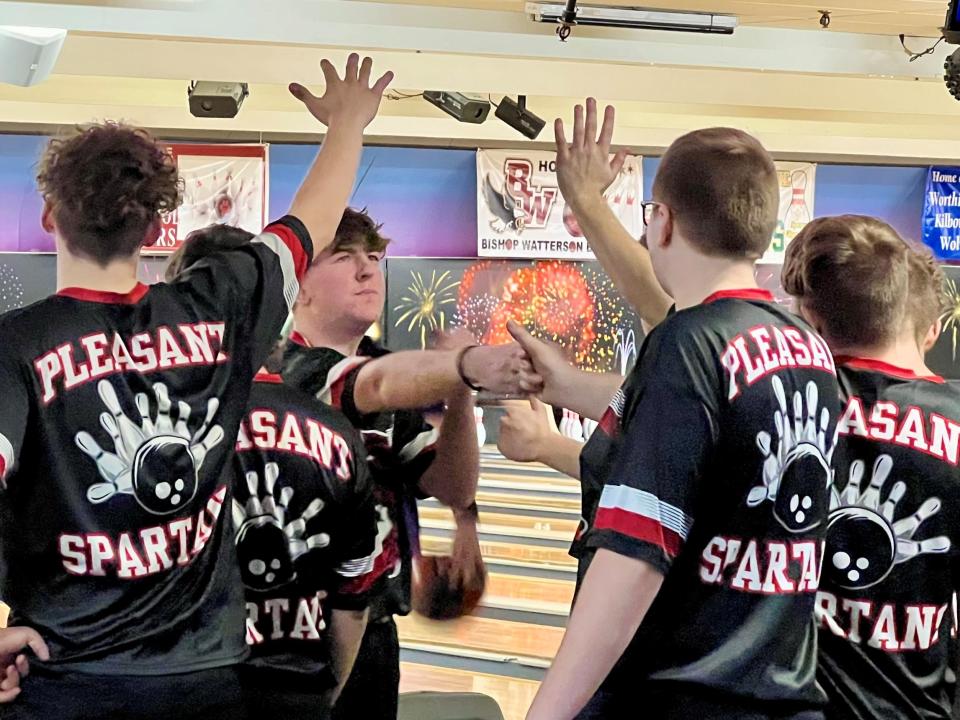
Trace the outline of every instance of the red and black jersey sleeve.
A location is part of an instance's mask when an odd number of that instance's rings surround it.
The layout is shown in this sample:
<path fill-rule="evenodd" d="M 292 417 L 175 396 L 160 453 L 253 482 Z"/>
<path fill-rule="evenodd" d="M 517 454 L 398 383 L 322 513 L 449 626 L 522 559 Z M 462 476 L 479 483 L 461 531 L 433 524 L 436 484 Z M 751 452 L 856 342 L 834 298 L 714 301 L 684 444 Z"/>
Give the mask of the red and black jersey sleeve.
<path fill-rule="evenodd" d="M 353 486 L 349 497 L 343 499 L 342 510 L 338 515 L 334 537 L 338 539 L 333 552 L 333 574 L 330 585 L 329 606 L 336 609 L 362 609 L 368 605 L 371 591 L 376 586 L 375 561 L 378 551 L 377 547 L 378 515 L 375 506 L 372 481 L 365 457 L 365 450 L 361 440 L 354 435 L 355 439 L 351 444 L 353 455 Z"/>
<path fill-rule="evenodd" d="M 715 366 L 702 357 L 671 328 L 665 328 L 651 337 L 626 389 L 620 451 L 606 479 L 587 544 L 594 548 L 603 548 L 648 562 L 665 575 L 686 541 L 694 522 L 701 481 L 717 440 L 717 417 L 719 410 L 716 399 L 706 388 L 717 383 Z"/>
<path fill-rule="evenodd" d="M 18 460 L 23 443 L 30 411 L 30 404 L 28 390 L 29 385 L 20 366 L 5 348 L 0 350 L 0 383 L 3 398 L 0 404 L 0 486 L 5 486 L 7 477 L 11 474 Z"/>
<path fill-rule="evenodd" d="M 276 344 L 283 325 L 299 293 L 299 283 L 312 260 L 313 248 L 309 233 L 301 221 L 292 216 L 286 216 L 268 226 L 247 245 L 210 255 L 189 268 L 174 285 L 202 305 L 214 308 L 233 321 L 229 326 L 246 329 L 254 338 L 255 366 L 259 366 Z"/>

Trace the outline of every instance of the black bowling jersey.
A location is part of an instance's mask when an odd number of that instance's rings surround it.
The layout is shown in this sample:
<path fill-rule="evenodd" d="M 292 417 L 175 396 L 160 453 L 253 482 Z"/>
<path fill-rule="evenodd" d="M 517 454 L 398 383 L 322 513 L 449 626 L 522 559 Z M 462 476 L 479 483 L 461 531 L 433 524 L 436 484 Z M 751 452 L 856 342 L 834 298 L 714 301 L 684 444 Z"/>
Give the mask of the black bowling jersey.
<path fill-rule="evenodd" d="M 310 393 L 341 410 L 360 432 L 366 447 L 374 484 L 374 495 L 379 515 L 379 534 L 382 550 L 375 560 L 375 569 L 366 582 L 378 582 L 380 588 L 370 606 L 370 621 L 394 614 L 407 615 L 411 610 L 412 554 L 418 528 L 416 499 L 422 496 L 418 488 L 420 478 L 434 460 L 437 432 L 416 410 L 399 410 L 363 415 L 356 407 L 353 396 L 357 375 L 362 365 L 372 358 L 384 355 L 389 351 L 366 338 L 362 340 L 356 356 L 346 357 L 332 348 L 312 348 L 300 334 L 294 332 L 284 354 L 282 375 L 285 381 Z"/>
<path fill-rule="evenodd" d="M 0 595 L 12 608 L 11 623 L 36 627 L 51 647 L 51 665 L 76 672 L 137 675 L 179 673 L 238 662 L 244 656 L 242 591 L 231 538 L 223 532 L 231 501 L 228 469 L 253 377 L 271 349 L 298 291 L 298 280 L 310 262 L 312 247 L 304 225 L 292 217 L 267 227 L 249 246 L 205 258 L 173 284 L 139 285 L 126 295 L 70 289 L 0 318 L 0 477 L 0 545 L 4 570 Z"/>
<path fill-rule="evenodd" d="M 329 609 L 361 610 L 367 606 L 367 594 L 361 589 L 372 570 L 376 553 L 377 520 L 364 447 L 358 434 L 344 415 L 297 389 L 284 385 L 278 375 L 259 374 L 251 392 L 248 417 L 241 423 L 236 459 L 238 471 L 234 486 L 233 514 L 236 548 L 245 591 L 247 612 L 246 639 L 252 650 L 248 664 L 263 671 L 259 677 L 266 685 L 275 682 L 298 685 L 301 691 L 319 693 L 335 685 L 325 634 Z"/>
<path fill-rule="evenodd" d="M 846 719 L 923 720 L 951 717 L 952 689 L 948 681 L 951 632 L 955 631 L 952 597 L 960 585 L 960 473 L 958 469 L 960 434 L 960 388 L 937 377 L 924 377 L 875 361 L 837 357 L 839 375 L 846 404 L 838 426 L 845 464 L 838 466 L 827 531 L 827 543 L 817 609 L 820 649 L 819 678 L 830 699 L 829 717 Z"/>
<path fill-rule="evenodd" d="M 663 585 L 639 630 L 605 687 L 641 698 L 654 717 L 689 719 L 692 708 L 710 707 L 710 717 L 817 716 L 824 697 L 815 682 L 815 632 L 813 616 L 826 523 L 839 396 L 834 364 L 824 341 L 799 319 L 779 308 L 766 290 L 723 291 L 666 319 L 644 342 L 635 367 L 593 435 L 582 460 L 588 521 L 577 546 L 592 550 L 605 549 L 645 561 L 665 575 Z"/>

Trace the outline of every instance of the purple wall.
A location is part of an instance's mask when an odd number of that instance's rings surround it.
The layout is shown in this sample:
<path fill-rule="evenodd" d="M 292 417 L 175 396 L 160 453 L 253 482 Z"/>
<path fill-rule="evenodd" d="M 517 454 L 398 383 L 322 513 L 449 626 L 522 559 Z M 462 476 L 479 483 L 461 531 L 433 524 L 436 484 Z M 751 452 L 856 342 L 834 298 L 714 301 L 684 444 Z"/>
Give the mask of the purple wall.
<path fill-rule="evenodd" d="M 386 147 L 365 149 L 351 206 L 367 209 L 384 227 L 384 231 L 393 241 L 389 253 L 393 256 L 430 257 L 476 257 L 476 212 L 474 151 Z M 908 238 L 918 238 L 926 168 L 834 165 L 821 165 L 817 170 L 816 215 L 852 212 L 875 215 L 887 220 Z M 34 185 L 35 165 L 45 141 L 39 136 L 0 135 L 0 251 L 53 251 L 53 242 L 39 226 L 41 202 Z M 313 146 L 276 144 L 270 147 L 270 214 L 275 217 L 283 215 L 317 151 Z M 655 158 L 644 159 L 645 188 L 647 196 L 659 161 Z"/>

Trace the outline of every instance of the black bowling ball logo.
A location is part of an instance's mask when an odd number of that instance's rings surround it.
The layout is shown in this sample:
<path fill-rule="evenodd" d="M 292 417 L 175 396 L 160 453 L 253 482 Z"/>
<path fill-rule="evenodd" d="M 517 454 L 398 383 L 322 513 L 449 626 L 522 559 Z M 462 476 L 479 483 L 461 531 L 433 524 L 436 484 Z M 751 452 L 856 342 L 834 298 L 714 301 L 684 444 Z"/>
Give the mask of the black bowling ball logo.
<path fill-rule="evenodd" d="M 319 514 L 324 508 L 323 500 L 317 498 L 312 501 L 300 517 L 290 522 L 286 522 L 290 504 L 295 494 L 292 487 L 278 485 L 279 467 L 276 463 L 268 463 L 264 466 L 262 490 L 260 475 L 256 472 L 247 472 L 245 477 L 249 496 L 245 503 L 233 500 L 233 520 L 237 529 L 235 540 L 241 571 L 241 579 L 245 586 L 255 591 L 266 591 L 282 586 L 297 579 L 295 564 L 298 558 L 311 550 L 328 546 L 331 538 L 325 533 L 316 533 L 307 537 L 307 522 Z"/>
<path fill-rule="evenodd" d="M 213 398 L 208 401 L 205 419 L 197 431 L 190 433 L 189 422 L 192 412 L 187 402 L 177 402 L 175 411 L 166 386 L 160 382 L 152 386 L 153 401 L 143 392 L 134 397 L 140 422 L 130 419 L 123 409 L 115 389 L 109 381 L 103 379 L 98 385 L 98 393 L 106 409 L 100 416 L 100 422 L 113 444 L 112 452 L 103 448 L 89 432 L 81 431 L 75 437 L 75 444 L 95 462 L 101 480 L 87 488 L 87 500 L 98 505 L 119 494 L 133 495 L 142 508 L 153 514 L 165 515 L 184 509 L 197 495 L 202 465 L 209 452 L 223 440 L 224 434 L 220 426 L 211 424 L 219 408 L 219 399 Z"/>
<path fill-rule="evenodd" d="M 747 499 L 747 506 L 755 507 L 766 501 L 772 502 L 774 515 L 780 524 L 792 534 L 806 532 L 821 525 L 826 518 L 828 507 L 828 489 L 832 481 L 830 463 L 836 444 L 835 436 L 828 442 L 826 434 L 830 419 L 828 410 L 824 407 L 818 414 L 818 388 L 812 380 L 806 385 L 805 394 L 798 391 L 793 395 L 793 414 L 789 412 L 785 389 L 779 377 L 773 376 L 772 383 L 779 408 L 774 412 L 775 446 L 771 434 L 764 431 L 759 432 L 756 439 L 757 445 L 764 458 L 761 483 L 750 490 Z"/>
<path fill-rule="evenodd" d="M 897 510 L 906 490 L 906 484 L 901 481 L 895 482 L 885 500 L 881 503 L 882 492 L 893 468 L 892 457 L 883 453 L 875 459 L 868 488 L 861 490 L 866 465 L 861 459 L 851 463 L 847 486 L 832 498 L 826 537 L 825 579 L 828 583 L 851 590 L 862 590 L 883 581 L 896 565 L 923 554 L 948 552 L 951 546 L 949 538 L 941 536 L 915 541 L 914 535 L 925 521 L 939 512 L 942 504 L 938 498 L 927 498 L 913 514 L 895 521 Z"/>

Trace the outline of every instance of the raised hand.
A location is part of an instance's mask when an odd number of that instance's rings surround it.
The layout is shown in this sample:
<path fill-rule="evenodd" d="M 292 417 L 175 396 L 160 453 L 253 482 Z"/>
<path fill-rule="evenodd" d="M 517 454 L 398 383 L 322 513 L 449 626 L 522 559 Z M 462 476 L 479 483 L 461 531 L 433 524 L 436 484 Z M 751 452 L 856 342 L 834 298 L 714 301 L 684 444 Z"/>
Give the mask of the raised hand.
<path fill-rule="evenodd" d="M 8 703 L 18 696 L 21 691 L 20 680 L 29 674 L 29 661 L 23 651 L 30 648 L 39 659 L 44 660 L 49 660 L 49 650 L 41 637 L 34 629 L 23 627 L 9 627 L 0 629 L 0 703 Z"/>
<path fill-rule="evenodd" d="M 567 203 L 576 211 L 578 206 L 584 199 L 598 199 L 619 175 L 628 153 L 621 149 L 611 160 L 610 149 L 614 129 L 615 109 L 607 105 L 598 137 L 597 130 L 597 104 L 595 98 L 587 98 L 586 103 L 586 113 L 581 105 L 575 105 L 572 143 L 568 143 L 565 134 L 563 121 L 557 118 L 554 126 L 557 151 L 557 177 L 560 190 Z"/>
<path fill-rule="evenodd" d="M 321 60 L 321 67 L 325 80 L 324 94 L 319 97 L 310 92 L 306 87 L 298 83 L 290 83 L 289 90 L 308 110 L 315 118 L 328 127 L 341 123 L 355 123 L 364 128 L 376 117 L 383 94 L 393 78 L 393 72 L 384 73 L 371 87 L 372 58 L 365 57 L 361 63 L 358 54 L 352 53 L 348 59 L 342 80 L 332 63 L 326 59 Z"/>

